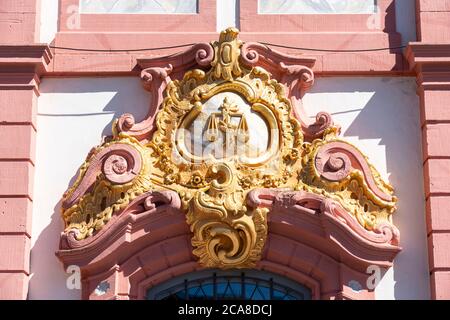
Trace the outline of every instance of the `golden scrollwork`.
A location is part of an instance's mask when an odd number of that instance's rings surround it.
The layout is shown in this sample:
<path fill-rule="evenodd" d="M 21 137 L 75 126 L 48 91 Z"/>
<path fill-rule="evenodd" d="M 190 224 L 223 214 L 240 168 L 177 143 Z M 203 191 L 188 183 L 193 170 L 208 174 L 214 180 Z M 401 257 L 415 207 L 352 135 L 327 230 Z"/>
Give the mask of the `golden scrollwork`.
<path fill-rule="evenodd" d="M 66 230 L 74 230 L 78 240 L 91 236 L 94 232 L 100 230 L 111 218 L 113 213 L 125 208 L 131 201 L 141 194 L 152 189 L 151 176 L 151 163 L 150 150 L 144 147 L 135 139 L 126 135 L 120 134 L 111 141 L 105 143 L 91 152 L 79 171 L 78 177 L 74 184 L 65 194 L 63 198 L 63 216 L 66 226 Z M 70 200 L 79 189 L 87 192 L 73 205 Z"/>
<path fill-rule="evenodd" d="M 247 196 L 251 190 L 258 188 L 276 188 L 288 190 L 302 190 L 326 196 L 340 203 L 369 231 L 384 221 L 388 221 L 396 206 L 392 187 L 383 181 L 378 173 L 357 148 L 338 138 L 336 127 L 330 127 L 319 137 L 310 142 L 306 141 L 301 124 L 294 115 L 292 103 L 287 92 L 287 86 L 279 82 L 263 67 L 255 65 L 256 52 L 242 58 L 242 42 L 237 39 L 238 29 L 230 28 L 221 33 L 219 41 L 212 42 L 214 57 L 210 59 L 209 68 L 187 70 L 181 79 L 167 81 L 169 72 L 152 71 L 160 76 L 158 81 L 165 86 L 152 135 L 144 139 L 140 130 L 138 140 L 128 132 L 118 132 L 114 123 L 114 138 L 93 150 L 81 168 L 78 179 L 66 193 L 63 200 L 63 216 L 67 230 L 75 230 L 78 241 L 91 236 L 105 224 L 114 214 L 127 206 L 135 197 L 150 190 L 166 189 L 176 191 L 180 197 L 187 221 L 193 234 L 192 243 L 196 255 L 203 266 L 225 268 L 253 268 L 260 258 L 267 237 L 269 208 L 252 208 L 247 203 Z M 204 66 L 209 57 L 201 56 L 200 65 Z M 313 73 L 307 68 L 298 68 L 291 73 L 307 71 Z"/>
<path fill-rule="evenodd" d="M 391 216 L 395 210 L 397 198 L 393 194 L 393 187 L 384 181 L 378 172 L 358 148 L 349 143 L 338 138 L 335 130 L 328 130 L 322 139 L 315 139 L 312 143 L 304 145 L 305 153 L 303 160 L 303 169 L 296 189 L 324 195 L 338 202 L 352 214 L 353 214 L 359 223 L 368 230 L 372 230 L 377 226 L 385 222 L 392 223 Z"/>

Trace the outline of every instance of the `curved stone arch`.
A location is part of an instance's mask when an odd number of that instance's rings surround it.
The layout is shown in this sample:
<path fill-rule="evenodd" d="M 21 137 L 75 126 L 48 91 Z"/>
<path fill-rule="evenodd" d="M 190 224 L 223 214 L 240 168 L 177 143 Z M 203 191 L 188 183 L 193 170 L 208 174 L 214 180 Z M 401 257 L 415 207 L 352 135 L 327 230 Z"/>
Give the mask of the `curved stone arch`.
<path fill-rule="evenodd" d="M 71 242 L 63 239 L 61 245 L 62 249 L 57 254 L 66 266 L 73 264 L 80 265 L 83 285 L 82 295 L 83 299 L 144 299 L 146 291 L 151 287 L 162 283 L 171 278 L 196 271 L 204 270 L 192 253 L 191 234 L 184 215 L 177 207 L 177 199 L 167 191 L 147 194 L 137 198 L 124 213 L 112 218 L 109 224 L 85 244 L 77 242 L 77 248 L 70 248 Z M 286 212 L 274 211 L 269 214 L 269 234 L 262 258 L 255 269 L 267 271 L 286 277 L 311 289 L 313 299 L 370 299 L 374 297 L 373 292 L 366 288 L 366 279 L 370 275 L 363 273 L 367 264 L 351 262 L 343 250 L 333 248 L 325 250 L 326 241 L 331 241 L 326 235 L 321 242 L 313 239 L 314 234 L 324 234 L 322 229 L 315 230 L 305 222 L 305 217 L 293 210 Z M 158 200 L 154 208 L 141 212 L 136 209 L 150 197 Z M 351 281 L 362 286 L 358 292 L 351 288 Z"/>
<path fill-rule="evenodd" d="M 199 265 L 192 253 L 192 248 L 186 240 L 190 240 L 191 235 L 188 231 L 185 235 L 178 235 L 164 239 L 150 246 L 144 248 L 119 264 L 114 264 L 109 270 L 83 278 L 83 299 L 145 299 L 147 290 L 172 278 L 206 269 Z M 301 284 L 310 289 L 313 299 L 321 299 L 321 286 L 326 272 L 318 271 L 319 278 L 315 278 L 300 270 L 290 266 L 284 266 L 265 256 L 255 269 L 267 271 L 287 278 Z M 108 287 L 107 293 L 97 292 L 99 287 Z M 272 255 L 281 254 L 274 249 Z"/>
<path fill-rule="evenodd" d="M 131 263 L 125 266 L 125 268 L 119 268 L 119 278 L 129 290 L 129 298 L 134 299 L 145 299 L 146 292 L 153 287 L 161 284 L 173 278 L 194 272 L 208 269 L 201 267 L 188 249 L 185 252 L 180 245 L 180 251 L 172 254 L 182 257 L 190 256 L 192 259 L 181 260 L 179 264 L 163 268 L 156 260 L 165 259 L 168 257 L 160 257 L 154 261 L 148 261 L 145 267 L 134 265 L 135 269 L 131 278 L 127 278 L 126 275 L 130 271 L 125 269 L 134 264 Z M 283 266 L 278 263 L 267 258 L 263 258 L 258 264 L 255 270 L 264 270 L 288 278 L 288 279 L 301 284 L 311 290 L 311 295 L 313 299 L 321 299 L 321 282 L 300 270 L 287 266 Z M 145 270 L 153 270 L 153 272 L 145 272 Z M 185 235 L 190 239 L 190 234 Z M 142 251 L 147 251 L 147 248 Z"/>

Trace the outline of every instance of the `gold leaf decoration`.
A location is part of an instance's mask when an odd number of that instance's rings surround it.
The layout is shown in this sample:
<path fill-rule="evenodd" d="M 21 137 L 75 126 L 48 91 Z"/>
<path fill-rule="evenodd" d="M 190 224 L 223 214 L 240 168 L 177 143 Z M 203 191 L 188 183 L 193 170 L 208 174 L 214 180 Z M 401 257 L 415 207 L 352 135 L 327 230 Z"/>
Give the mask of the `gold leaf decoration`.
<path fill-rule="evenodd" d="M 242 63 L 241 50 L 243 43 L 237 39 L 238 29 L 230 28 L 221 33 L 219 41 L 211 43 L 215 58 L 211 57 L 209 68 L 188 70 L 180 80 L 169 80 L 167 72 L 159 72 L 164 89 L 155 123 L 155 129 L 151 136 L 138 140 L 123 132 L 115 132 L 111 140 L 94 149 L 81 168 L 78 179 L 66 193 L 63 200 L 63 216 L 67 231 L 75 231 L 78 241 L 92 236 L 108 222 L 114 214 L 119 213 L 136 197 L 150 190 L 166 189 L 175 191 L 179 194 L 186 219 L 193 234 L 192 244 L 202 266 L 218 268 L 253 268 L 261 257 L 268 231 L 267 216 L 270 211 L 266 208 L 251 208 L 246 200 L 250 191 L 259 188 L 273 188 L 287 190 L 303 190 L 328 197 L 340 203 L 368 231 L 390 221 L 396 202 L 392 187 L 381 179 L 380 175 L 357 148 L 337 137 L 337 127 L 331 126 L 310 143 L 306 141 L 300 122 L 295 118 L 286 85 L 279 83 L 264 67 Z M 312 72 L 309 68 L 283 66 L 294 74 L 305 71 Z M 255 54 L 246 59 L 256 65 Z M 207 148 L 214 147 L 214 153 Z"/>

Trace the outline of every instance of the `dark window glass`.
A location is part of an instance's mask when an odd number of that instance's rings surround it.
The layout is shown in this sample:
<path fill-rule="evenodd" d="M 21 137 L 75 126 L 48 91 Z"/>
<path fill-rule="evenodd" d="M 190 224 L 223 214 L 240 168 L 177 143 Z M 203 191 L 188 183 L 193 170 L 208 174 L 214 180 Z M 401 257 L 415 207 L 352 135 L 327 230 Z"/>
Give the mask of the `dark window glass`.
<path fill-rule="evenodd" d="M 306 287 L 286 278 L 273 274 L 261 271 L 250 270 L 248 271 L 228 271 L 214 270 L 212 271 L 203 271 L 186 275 L 171 280 L 163 284 L 149 289 L 147 293 L 147 298 L 154 300 L 307 300 L 311 299 L 311 291 Z"/>

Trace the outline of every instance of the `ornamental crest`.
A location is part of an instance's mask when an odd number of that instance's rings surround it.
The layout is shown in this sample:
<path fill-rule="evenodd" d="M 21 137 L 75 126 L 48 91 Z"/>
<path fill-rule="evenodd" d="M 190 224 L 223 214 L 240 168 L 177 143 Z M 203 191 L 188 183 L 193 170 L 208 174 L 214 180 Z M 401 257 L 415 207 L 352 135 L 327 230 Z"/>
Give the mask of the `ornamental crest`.
<path fill-rule="evenodd" d="M 146 210 L 164 200 L 169 192 L 180 210 L 184 212 L 192 234 L 193 252 L 203 267 L 244 268 L 254 267 L 261 257 L 268 233 L 268 217 L 271 207 L 266 200 L 273 199 L 273 209 L 298 205 L 308 207 L 309 202 L 297 196 L 299 192 L 306 192 L 328 198 L 345 211 L 358 227 L 374 233 L 385 232 L 386 225 L 395 231 L 390 219 L 396 205 L 392 187 L 384 181 L 357 148 L 338 138 L 339 130 L 327 113 L 319 113 L 314 121 L 309 121 L 302 112 L 301 97 L 314 80 L 312 69 L 314 58 L 293 58 L 271 50 L 258 43 L 243 43 L 238 38 L 238 30 L 230 28 L 221 33 L 219 41 L 194 45 L 189 51 L 167 59 L 169 63 L 156 65 L 154 60 L 141 60 L 144 87 L 152 93 L 152 101 L 147 118 L 137 124 L 131 114 L 125 114 L 114 123 L 112 136 L 89 154 L 81 169 L 77 180 L 64 196 L 62 212 L 66 227 L 65 234 L 74 241 L 84 241 L 98 232 L 112 219 L 126 210 Z"/>

